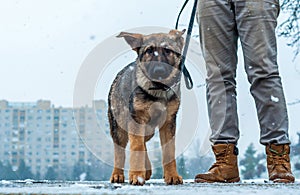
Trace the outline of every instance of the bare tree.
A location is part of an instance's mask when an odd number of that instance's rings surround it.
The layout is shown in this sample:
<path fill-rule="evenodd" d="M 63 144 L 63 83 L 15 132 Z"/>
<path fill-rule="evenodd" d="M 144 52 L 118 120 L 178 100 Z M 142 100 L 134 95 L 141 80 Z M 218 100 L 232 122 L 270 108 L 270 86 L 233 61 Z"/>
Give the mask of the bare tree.
<path fill-rule="evenodd" d="M 300 23 L 299 25 L 300 19 L 300 0 L 283 0 L 282 4 L 281 5 L 281 10 L 289 15 L 287 19 L 280 24 L 278 30 L 279 36 L 285 37 L 289 40 L 288 45 L 294 48 L 295 56 L 295 57 L 299 54 L 300 50 Z"/>

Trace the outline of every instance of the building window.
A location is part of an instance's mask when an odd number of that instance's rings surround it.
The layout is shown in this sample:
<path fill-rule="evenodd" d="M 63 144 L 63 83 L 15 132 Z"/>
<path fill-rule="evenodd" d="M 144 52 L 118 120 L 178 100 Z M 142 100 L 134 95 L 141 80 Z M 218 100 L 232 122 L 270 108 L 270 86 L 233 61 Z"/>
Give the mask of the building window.
<path fill-rule="evenodd" d="M 47 142 L 51 142 L 51 138 L 50 137 L 46 137 L 45 140 Z"/>

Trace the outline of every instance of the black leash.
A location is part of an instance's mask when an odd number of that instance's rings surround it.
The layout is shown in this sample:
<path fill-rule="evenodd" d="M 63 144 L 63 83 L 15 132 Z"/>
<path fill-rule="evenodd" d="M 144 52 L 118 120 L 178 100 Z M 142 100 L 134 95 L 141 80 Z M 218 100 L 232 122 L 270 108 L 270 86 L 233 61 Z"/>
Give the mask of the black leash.
<path fill-rule="evenodd" d="M 185 44 L 182 56 L 181 67 L 182 72 L 184 76 L 185 82 L 187 89 L 192 89 L 193 87 L 193 82 L 190 74 L 185 65 L 186 56 L 187 54 L 190 41 L 193 27 L 197 8 L 198 0 L 195 0 L 194 3 L 192 13 L 191 15 L 187 33 Z M 177 18 L 175 29 L 178 29 L 178 25 L 180 17 L 189 0 L 186 0 L 183 5 L 181 9 Z"/>

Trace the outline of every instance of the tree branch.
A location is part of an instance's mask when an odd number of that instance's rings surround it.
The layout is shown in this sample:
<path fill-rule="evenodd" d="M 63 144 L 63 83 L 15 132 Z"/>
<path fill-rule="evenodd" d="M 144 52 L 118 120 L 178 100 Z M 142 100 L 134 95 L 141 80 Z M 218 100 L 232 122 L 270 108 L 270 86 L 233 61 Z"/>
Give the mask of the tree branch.
<path fill-rule="evenodd" d="M 294 61 L 296 57 L 300 52 L 300 23 L 299 25 L 300 19 L 300 0 L 283 0 L 283 1 L 281 5 L 281 9 L 284 13 L 288 13 L 289 17 L 279 25 L 278 30 L 278 35 L 286 38 L 290 41 L 286 44 L 294 49 L 294 55 L 295 53 L 294 59 Z"/>

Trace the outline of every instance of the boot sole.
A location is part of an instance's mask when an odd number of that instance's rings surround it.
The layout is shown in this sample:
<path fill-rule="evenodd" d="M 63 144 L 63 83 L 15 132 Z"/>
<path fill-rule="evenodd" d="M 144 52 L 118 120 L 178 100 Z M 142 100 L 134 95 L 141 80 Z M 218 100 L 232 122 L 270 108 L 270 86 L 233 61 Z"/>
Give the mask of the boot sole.
<path fill-rule="evenodd" d="M 270 181 L 273 181 L 275 183 L 294 183 L 294 181 L 293 180 L 283 179 L 275 179 Z"/>
<path fill-rule="evenodd" d="M 236 177 L 238 178 L 234 178 L 229 180 L 219 181 L 215 181 L 207 180 L 199 178 L 195 179 L 195 182 L 198 183 L 233 183 L 240 182 L 240 177 Z"/>

